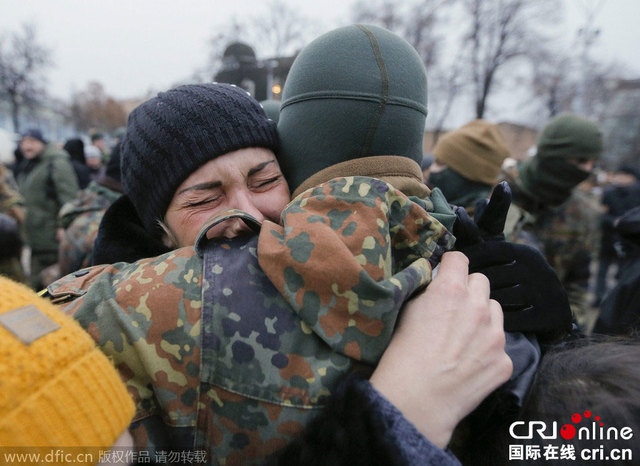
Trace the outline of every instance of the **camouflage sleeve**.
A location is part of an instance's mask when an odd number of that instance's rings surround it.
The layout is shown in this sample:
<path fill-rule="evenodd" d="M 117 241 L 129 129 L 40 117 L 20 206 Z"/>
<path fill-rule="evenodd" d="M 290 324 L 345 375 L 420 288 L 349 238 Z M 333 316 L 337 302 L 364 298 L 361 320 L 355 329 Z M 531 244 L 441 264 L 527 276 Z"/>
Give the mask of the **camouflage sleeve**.
<path fill-rule="evenodd" d="M 589 199 L 584 193 L 576 190 L 564 205 L 552 211 L 547 222 L 546 228 L 540 232 L 544 242 L 548 261 L 556 271 L 569 296 L 571 309 L 579 325 L 584 326 L 588 323 L 590 311 L 589 304 L 589 293 L 588 289 L 593 251 L 595 251 L 599 242 L 598 231 L 599 211 L 594 208 Z"/>
<path fill-rule="evenodd" d="M 265 221 L 260 234 L 258 248 L 259 263 L 266 274 L 307 326 L 336 350 L 354 359 L 374 364 L 386 348 L 403 302 L 431 280 L 431 271 L 444 251 L 452 247 L 453 236 L 422 207 L 383 181 L 365 177 L 347 177 L 335 179 L 303 193 L 284 209 L 281 226 Z"/>
<path fill-rule="evenodd" d="M 94 243 L 98 233 L 99 224 L 104 211 L 90 211 L 82 214 L 76 217 L 66 228 L 59 245 L 58 264 L 60 268 L 60 273 L 65 275 L 90 265 Z"/>
<path fill-rule="evenodd" d="M 64 203 L 61 207 L 58 213 L 58 224 L 64 229 L 68 228 L 74 219 L 76 215 L 73 215 L 81 202 L 79 198 L 76 198 L 71 201 Z"/>
<path fill-rule="evenodd" d="M 199 385 L 201 311 L 202 261 L 192 248 L 183 248 L 154 258 L 144 259 L 132 264 L 122 263 L 91 267 L 62 278 L 48 287 L 48 293 L 53 302 L 59 304 L 65 313 L 72 315 L 93 338 L 104 353 L 112 359 L 136 404 L 135 421 L 159 414 L 165 425 L 177 428 L 195 425 L 197 407 L 195 402 Z"/>

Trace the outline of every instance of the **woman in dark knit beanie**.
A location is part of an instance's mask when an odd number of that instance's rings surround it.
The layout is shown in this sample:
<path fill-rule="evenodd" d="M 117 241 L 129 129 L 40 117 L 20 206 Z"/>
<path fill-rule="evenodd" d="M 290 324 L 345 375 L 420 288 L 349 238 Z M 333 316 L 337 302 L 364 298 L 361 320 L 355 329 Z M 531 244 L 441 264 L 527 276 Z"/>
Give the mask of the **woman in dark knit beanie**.
<path fill-rule="evenodd" d="M 278 147 L 276 123 L 268 118 L 260 104 L 241 88 L 227 84 L 210 83 L 183 86 L 161 93 L 137 107 L 130 115 L 122 147 L 122 183 L 125 195 L 108 210 L 100 227 L 94 251 L 93 264 L 131 261 L 160 254 L 172 248 L 193 245 L 197 234 L 205 221 L 216 211 L 235 208 L 248 212 L 259 220 L 269 219 L 278 222 L 281 209 L 289 202 L 289 191 L 274 154 Z M 239 219 L 226 221 L 212 235 L 229 236 L 246 227 Z"/>

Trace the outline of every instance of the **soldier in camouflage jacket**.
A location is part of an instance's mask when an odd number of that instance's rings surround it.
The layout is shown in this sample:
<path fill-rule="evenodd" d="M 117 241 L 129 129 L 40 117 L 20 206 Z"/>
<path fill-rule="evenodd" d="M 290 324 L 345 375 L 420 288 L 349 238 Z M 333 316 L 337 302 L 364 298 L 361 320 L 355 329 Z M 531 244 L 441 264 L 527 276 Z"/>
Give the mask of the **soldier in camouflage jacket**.
<path fill-rule="evenodd" d="M 76 199 L 64 205 L 61 209 L 59 215 L 62 225 L 65 230 L 59 249 L 59 264 L 62 276 L 90 265 L 93 245 L 98 232 L 98 228 L 105 211 L 114 201 L 120 197 L 121 193 L 101 185 L 93 180 L 86 189 L 81 191 Z"/>
<path fill-rule="evenodd" d="M 60 243 L 58 264 L 61 276 L 66 275 L 82 268 L 88 267 L 91 263 L 92 253 L 95 239 L 98 233 L 98 228 L 106 209 L 122 195 L 122 187 L 120 181 L 120 166 L 119 143 L 113 150 L 104 174 L 100 175 L 96 181 L 92 181 L 87 188 L 79 192 L 76 199 L 63 205 L 58 214 L 61 226 L 65 231 Z"/>
<path fill-rule="evenodd" d="M 253 221 L 242 212 L 230 212 L 213 219 L 200 236 L 196 248 L 183 248 L 158 257 L 137 262 L 94 267 L 66 277 L 48 288 L 55 301 L 69 301 L 64 311 L 73 315 L 114 360 L 138 406 L 133 432 L 138 444 L 150 448 L 207 450 L 217 461 L 237 464 L 260 459 L 289 443 L 325 403 L 341 378 L 363 362 L 370 372 L 388 342 L 399 309 L 406 298 L 430 280 L 432 267 L 452 241 L 451 235 L 424 209 L 428 204 L 410 200 L 387 183 L 368 177 L 337 178 L 297 198 L 284 212 L 285 227 L 298 228 L 310 220 L 329 226 L 320 236 L 300 237 L 294 258 L 299 263 L 306 250 L 309 265 L 316 264 L 313 239 L 321 239 L 317 253 L 332 245 L 333 264 L 344 269 L 324 282 L 297 284 L 301 301 L 318 300 L 302 316 L 292 311 L 287 301 L 295 303 L 295 294 L 286 301 L 260 268 L 256 250 L 269 252 L 271 243 L 282 258 L 283 250 L 274 234 L 275 226 L 261 229 L 261 235 L 217 242 L 206 239 L 206 229 L 234 215 Z M 374 233 L 359 226 L 373 223 L 381 226 Z M 341 248 L 338 238 L 350 239 Z M 334 293 L 330 281 L 338 279 Z"/>
<path fill-rule="evenodd" d="M 514 191 L 514 201 L 508 214 L 505 232 L 508 240 L 528 244 L 540 250 L 557 273 L 570 298 L 572 311 L 579 324 L 584 324 L 588 305 L 587 293 L 590 270 L 591 255 L 598 241 L 598 211 L 592 199 L 575 187 L 588 177 L 594 163 L 602 153 L 602 134 L 596 123 L 573 114 L 564 114 L 552 120 L 543 130 L 538 141 L 537 154 L 520 165 L 516 175 L 507 177 Z"/>
<path fill-rule="evenodd" d="M 346 39 L 355 43 L 347 50 L 373 47 L 372 62 L 388 82 L 379 60 L 390 59 L 388 69 L 417 78 L 412 89 L 389 89 L 402 95 L 377 96 L 344 133 L 361 146 L 355 152 L 336 134 L 337 147 L 318 146 L 321 156 L 296 161 L 288 141 L 282 151 L 296 199 L 284 210 L 284 226 L 265 222 L 259 237 L 247 236 L 216 242 L 207 234 L 223 222 L 239 218 L 255 229 L 259 225 L 244 213 L 233 212 L 211 220 L 196 242 L 196 249 L 185 248 L 131 265 L 119 264 L 82 271 L 51 286 L 48 291 L 59 301 L 72 300 L 67 309 L 92 333 L 101 346 L 115 358 L 139 403 L 139 417 L 133 428 L 138 444 L 153 448 L 206 448 L 212 460 L 230 463 L 258 460 L 288 443 L 323 405 L 344 375 L 361 366 L 368 373 L 388 343 L 401 302 L 431 279 L 431 268 L 453 241 L 444 224 L 451 225 L 454 217 L 437 191 L 432 196 L 423 184 L 417 159 L 421 157 L 421 142 L 426 112 L 426 81 L 420 60 L 412 49 L 404 64 L 393 63 L 397 50 L 411 48 L 387 31 L 355 25 L 332 33 L 332 40 L 343 48 Z M 281 121 L 296 121 L 296 110 L 310 111 L 290 104 Z M 334 264 L 328 264 L 316 253 L 331 250 Z M 315 147 L 313 134 L 305 133 L 305 148 Z M 315 237 L 307 232 L 312 226 L 328 227 Z M 389 120 L 379 120 L 380 105 L 389 113 Z M 272 269 L 267 258 L 270 251 L 278 262 Z M 283 143 L 292 134 L 283 124 Z M 328 135 L 316 134 L 331 146 Z M 315 56 L 312 48 L 300 57 Z M 260 261 L 269 272 L 269 277 L 260 267 Z"/>
<path fill-rule="evenodd" d="M 430 198 L 428 189 L 422 184 L 419 165 L 403 156 L 373 157 L 359 168 L 382 179 L 390 174 L 393 184 L 364 176 L 335 178 L 296 198 L 284 212 L 286 234 L 314 223 L 329 227 L 318 234 L 299 235 L 282 243 L 276 223 L 262 230 L 261 235 L 212 243 L 205 231 L 230 218 L 228 213 L 208 224 L 194 248 L 183 248 L 154 259 L 89 269 L 55 283 L 48 291 L 57 301 L 72 301 L 64 308 L 86 327 L 105 351 L 113 356 L 137 401 L 138 415 L 133 429 L 138 444 L 153 448 L 204 448 L 218 461 L 232 463 L 257 460 L 287 444 L 322 406 L 342 377 L 364 362 L 371 369 L 387 345 L 402 302 L 431 279 L 431 271 L 444 251 L 452 247 L 453 237 L 429 211 L 440 211 L 440 218 L 451 226 L 454 217 L 441 195 Z M 298 316 L 259 267 L 257 250 L 278 255 L 288 278 L 287 248 L 296 245 L 292 258 L 299 263 L 306 253 L 311 272 L 321 262 L 315 254 L 326 254 L 326 247 L 336 247 L 328 273 L 340 281 L 339 288 L 328 282 L 297 283 L 302 304 L 317 299 L 318 305 Z M 408 198 L 394 186 L 410 186 L 423 197 Z M 243 213 L 233 213 L 252 225 L 258 225 Z M 292 271 L 304 279 L 304 270 Z M 335 265 L 343 269 L 334 276 Z"/>

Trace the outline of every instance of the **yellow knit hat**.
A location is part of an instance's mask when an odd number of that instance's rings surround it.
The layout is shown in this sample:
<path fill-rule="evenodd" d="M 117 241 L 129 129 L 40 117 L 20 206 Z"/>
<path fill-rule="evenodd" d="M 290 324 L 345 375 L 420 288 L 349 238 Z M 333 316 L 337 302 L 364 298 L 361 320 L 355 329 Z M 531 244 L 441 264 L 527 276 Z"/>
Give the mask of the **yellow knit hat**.
<path fill-rule="evenodd" d="M 7 447 L 87 447 L 110 447 L 129 425 L 134 413 L 134 404 L 118 374 L 107 357 L 97 349 L 91 337 L 74 321 L 65 315 L 47 300 L 38 297 L 30 288 L 0 276 L 0 451 L 7 451 Z"/>
<path fill-rule="evenodd" d="M 439 138 L 433 151 L 435 160 L 446 165 L 470 180 L 492 185 L 496 184 L 504 159 L 511 155 L 499 127 L 482 119 L 478 119 L 471 122 L 454 131 L 450 132 Z"/>

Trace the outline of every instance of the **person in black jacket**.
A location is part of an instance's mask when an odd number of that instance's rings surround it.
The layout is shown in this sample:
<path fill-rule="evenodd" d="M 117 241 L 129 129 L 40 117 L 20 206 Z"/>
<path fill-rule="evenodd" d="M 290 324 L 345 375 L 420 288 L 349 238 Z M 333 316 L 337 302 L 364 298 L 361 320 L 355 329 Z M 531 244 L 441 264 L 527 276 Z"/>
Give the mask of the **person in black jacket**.
<path fill-rule="evenodd" d="M 632 209 L 616 220 L 614 224 L 614 230 L 626 243 L 630 252 L 629 256 L 635 258 L 623 269 L 618 283 L 614 289 L 605 296 L 600 308 L 600 314 L 593 329 L 593 333 L 597 333 L 613 335 L 622 335 L 632 333 L 637 333 L 640 328 L 640 206 Z"/>
<path fill-rule="evenodd" d="M 63 147 L 63 149 L 69 153 L 74 170 L 78 179 L 78 184 L 80 189 L 85 189 L 91 180 L 91 171 L 86 163 L 84 152 L 84 142 L 79 138 L 73 138 L 66 141 Z"/>
<path fill-rule="evenodd" d="M 604 211 L 601 217 L 600 255 L 594 301 L 595 306 L 599 305 L 607 292 L 607 277 L 609 268 L 613 265 L 617 265 L 618 269 L 616 276 L 618 279 L 623 268 L 627 265 L 629 261 L 633 262 L 633 256 L 634 250 L 633 246 L 622 240 L 615 230 L 614 225 L 615 220 L 633 207 L 640 205 L 640 175 L 635 168 L 628 166 L 622 166 L 614 173 L 611 186 L 605 188 L 602 199 Z"/>

